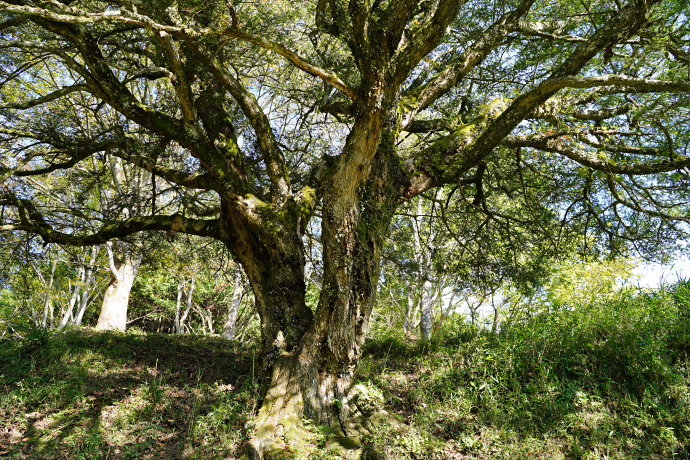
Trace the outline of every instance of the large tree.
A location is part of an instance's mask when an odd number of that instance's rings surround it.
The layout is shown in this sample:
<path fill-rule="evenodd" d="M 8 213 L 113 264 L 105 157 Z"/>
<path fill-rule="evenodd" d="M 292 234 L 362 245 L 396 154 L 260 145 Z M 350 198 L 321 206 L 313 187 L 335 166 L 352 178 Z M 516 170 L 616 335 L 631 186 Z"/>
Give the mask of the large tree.
<path fill-rule="evenodd" d="M 222 241 L 247 273 L 260 317 L 265 391 L 252 446 L 259 455 L 282 447 L 301 414 L 350 434 L 355 406 L 349 388 L 375 300 L 382 248 L 393 215 L 400 204 L 435 187 L 454 185 L 449 198 L 483 216 L 478 231 L 490 224 L 518 232 L 523 241 L 531 229 L 558 228 L 558 235 L 535 231 L 534 237 L 558 239 L 575 227 L 588 236 L 607 235 L 607 250 L 621 249 L 621 240 L 654 250 L 650 241 L 675 241 L 688 218 L 687 203 L 688 32 L 687 6 L 681 0 L 577 1 L 512 0 L 497 2 L 453 0 L 307 0 L 287 2 L 216 2 L 188 0 L 36 1 L 0 1 L 0 64 L 3 70 L 2 173 L 16 185 L 2 188 L 2 205 L 7 208 L 0 230 L 22 230 L 40 235 L 45 241 L 71 245 L 91 245 L 145 231 L 160 230 L 205 236 Z M 51 209 L 38 191 L 20 179 L 62 173 L 105 151 L 177 187 L 198 192 L 184 212 L 170 214 L 164 209 L 106 222 L 96 231 L 68 227 L 64 209 Z M 305 255 L 303 236 L 317 208 L 323 275 L 319 302 L 315 312 L 305 305 Z M 69 121 L 76 117 L 91 120 L 87 130 Z"/>

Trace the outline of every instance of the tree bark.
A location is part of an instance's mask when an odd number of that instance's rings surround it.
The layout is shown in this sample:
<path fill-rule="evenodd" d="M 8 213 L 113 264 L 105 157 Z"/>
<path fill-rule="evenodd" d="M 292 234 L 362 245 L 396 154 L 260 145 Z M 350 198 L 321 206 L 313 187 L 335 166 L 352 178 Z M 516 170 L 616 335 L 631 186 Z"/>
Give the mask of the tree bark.
<path fill-rule="evenodd" d="M 418 293 L 415 293 L 413 289 L 409 289 L 408 292 L 404 318 L 403 321 L 403 331 L 406 336 L 413 336 L 418 323 L 416 318 L 417 318 L 418 309 L 419 305 L 419 297 Z"/>
<path fill-rule="evenodd" d="M 84 290 L 81 295 L 79 302 L 79 306 L 73 320 L 73 325 L 77 326 L 81 326 L 84 314 L 91 298 L 89 291 Z"/>
<path fill-rule="evenodd" d="M 80 297 L 81 289 L 81 285 L 78 280 L 72 285 L 70 281 L 70 285 L 69 290 L 71 293 L 69 300 L 67 309 L 63 313 L 57 328 L 59 331 L 65 328 L 73 319 L 74 306 L 78 304 Z M 83 271 L 84 267 L 79 267 L 77 271 L 79 278 L 83 279 Z"/>
<path fill-rule="evenodd" d="M 313 315 L 305 302 L 306 287 L 304 279 L 304 253 L 299 220 L 294 212 L 278 213 L 270 206 L 249 195 L 244 197 L 234 196 L 221 198 L 223 210 L 221 224 L 225 243 L 237 261 L 241 263 L 248 278 L 255 297 L 255 304 L 261 320 L 261 344 L 262 358 L 260 373 L 265 380 L 265 385 L 269 381 L 274 363 L 281 354 L 294 352 L 313 321 Z"/>
<path fill-rule="evenodd" d="M 235 335 L 236 323 L 240 305 L 244 295 L 243 277 L 242 279 L 241 269 L 237 268 L 235 272 L 234 283 L 234 289 L 227 317 L 223 327 L 222 337 L 228 340 L 234 339 Z"/>
<path fill-rule="evenodd" d="M 111 280 L 106 289 L 99 318 L 96 326 L 96 330 L 104 331 L 111 330 L 125 332 L 127 324 L 127 314 L 129 295 L 137 272 L 141 263 L 142 257 L 142 253 L 127 247 L 118 258 L 113 252 L 112 246 L 109 242 L 107 245 L 108 249 L 109 263 L 111 271 Z"/>
<path fill-rule="evenodd" d="M 399 166 L 389 143 L 382 143 L 374 155 L 370 172 L 354 190 L 344 190 L 335 186 L 326 190 L 323 200 L 322 239 L 324 258 L 324 278 L 319 303 L 314 317 L 293 348 L 287 347 L 274 359 L 264 400 L 256 420 L 257 432 L 248 447 L 251 458 L 268 458 L 297 441 L 302 415 L 333 428 L 338 435 L 356 438 L 366 433 L 356 405 L 357 396 L 351 390 L 352 379 L 365 337 L 371 312 L 375 302 L 383 246 L 395 208 L 401 195 Z M 254 289 L 263 324 L 266 311 L 259 298 L 270 290 L 258 291 Z M 303 304 L 304 291 L 303 270 L 300 274 L 300 300 Z M 250 281 L 255 285 L 251 270 L 247 270 Z"/>
<path fill-rule="evenodd" d="M 187 287 L 186 275 L 181 275 L 181 277 L 178 281 L 178 290 L 176 306 L 175 325 L 175 333 L 179 335 L 184 334 L 185 328 L 185 323 L 192 308 L 193 294 L 195 287 L 195 276 L 192 274 L 190 278 L 190 283 Z M 181 315 L 181 303 L 183 295 L 186 299 L 186 306 L 184 311 Z"/>
<path fill-rule="evenodd" d="M 432 307 L 432 283 L 427 279 L 422 283 L 421 306 L 420 332 L 423 339 L 429 340 L 431 337 Z"/>
<path fill-rule="evenodd" d="M 74 316 L 72 324 L 76 326 L 81 326 L 82 319 L 92 297 L 93 291 L 96 288 L 95 283 L 96 271 L 94 266 L 98 252 L 98 249 L 95 245 L 91 250 L 91 255 L 88 264 L 84 267 L 85 269 L 82 275 L 83 284 L 77 310 Z"/>
<path fill-rule="evenodd" d="M 44 310 L 41 324 L 43 328 L 53 328 L 53 314 L 52 291 L 55 276 L 55 272 L 57 264 L 57 259 L 55 259 L 52 264 L 49 281 L 47 283 L 45 287 L 46 291 L 45 292 Z"/>
<path fill-rule="evenodd" d="M 52 309 L 53 307 L 52 292 L 57 262 L 57 258 L 51 262 L 51 268 L 49 280 L 46 280 L 38 266 L 31 261 L 29 263 L 43 286 L 43 312 L 41 317 L 38 316 L 32 304 L 32 318 L 35 325 L 44 328 L 52 327 Z"/>

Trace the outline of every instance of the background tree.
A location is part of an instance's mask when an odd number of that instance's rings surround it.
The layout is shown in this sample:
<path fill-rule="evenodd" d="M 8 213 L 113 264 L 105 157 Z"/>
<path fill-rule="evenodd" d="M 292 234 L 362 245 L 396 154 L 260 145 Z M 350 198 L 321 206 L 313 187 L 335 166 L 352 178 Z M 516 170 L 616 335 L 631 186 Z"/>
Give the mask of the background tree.
<path fill-rule="evenodd" d="M 80 326 L 87 309 L 102 291 L 105 286 L 104 271 L 100 265 L 103 259 L 98 257 L 101 252 L 97 246 L 85 248 L 62 248 L 56 245 L 40 246 L 34 238 L 21 238 L 20 235 L 5 234 L 4 245 L 1 252 L 3 280 L 3 307 L 0 318 L 6 327 L 18 330 L 25 329 L 28 323 L 39 328 L 60 330 L 68 326 Z"/>
<path fill-rule="evenodd" d="M 512 242 L 543 238 L 545 233 L 528 234 L 546 221 L 565 230 L 549 238 L 564 238 L 576 231 L 586 236 L 584 250 L 617 252 L 629 245 L 651 253 L 671 250 L 658 244 L 682 238 L 687 218 L 687 155 L 687 16 L 682 1 L 634 0 L 627 2 L 556 3 L 525 0 L 510 2 L 326 0 L 263 4 L 182 1 L 134 2 L 30 2 L 0 1 L 3 66 L 9 76 L 3 88 L 2 146 L 10 160 L 3 164 L 3 176 L 14 178 L 63 171 L 103 150 L 176 186 L 198 190 L 202 205 L 178 214 L 159 212 L 126 218 L 115 215 L 96 232 L 70 227 L 57 210 L 38 206 L 29 185 L 4 187 L 1 204 L 11 209 L 0 230 L 24 230 L 62 244 L 91 245 L 143 231 L 183 232 L 222 240 L 244 270 L 251 284 L 261 322 L 262 373 L 267 385 L 252 447 L 258 455 L 283 449 L 302 413 L 347 435 L 358 432 L 350 385 L 376 296 L 384 240 L 397 207 L 404 201 L 446 184 L 459 187 L 455 201 L 488 223 L 479 227 L 516 237 L 500 241 L 509 254 Z M 306 304 L 304 232 L 318 205 L 322 254 L 322 288 L 314 313 Z M 93 113 L 116 112 L 98 132 L 75 130 L 60 105 L 83 95 Z M 50 88 L 32 87 L 36 69 L 56 67 L 72 78 L 50 81 Z M 526 205 L 527 197 L 547 198 L 538 210 Z M 140 92 L 144 81 L 156 81 L 161 91 Z M 139 144 L 153 147 L 131 149 L 132 133 Z M 160 153 L 155 144 L 174 146 Z"/>

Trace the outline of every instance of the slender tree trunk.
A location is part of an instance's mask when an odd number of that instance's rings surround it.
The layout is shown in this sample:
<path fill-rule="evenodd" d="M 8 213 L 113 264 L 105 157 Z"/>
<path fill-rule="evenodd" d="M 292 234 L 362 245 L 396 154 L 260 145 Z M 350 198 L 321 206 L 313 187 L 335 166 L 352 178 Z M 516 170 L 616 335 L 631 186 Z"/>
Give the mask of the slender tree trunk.
<path fill-rule="evenodd" d="M 193 308 L 199 315 L 201 322 L 201 328 L 202 334 L 207 335 L 213 335 L 213 316 L 211 311 L 202 308 L 198 305 L 196 303 L 192 303 Z"/>
<path fill-rule="evenodd" d="M 113 252 L 112 245 L 108 243 L 108 248 L 109 264 L 111 272 L 111 280 L 106 289 L 99 318 L 96 327 L 97 330 L 115 330 L 123 332 L 126 330 L 127 320 L 127 313 L 129 296 L 134 280 L 142 259 L 142 253 L 128 248 L 116 256 Z"/>
<path fill-rule="evenodd" d="M 177 289 L 176 306 L 175 313 L 174 326 L 175 334 L 182 334 L 180 323 L 181 304 L 184 290 L 184 282 L 183 278 L 178 279 Z"/>
<path fill-rule="evenodd" d="M 449 317 L 451 313 L 455 308 L 455 298 L 457 291 L 458 276 L 454 281 L 450 297 L 447 304 L 444 309 L 443 304 L 443 292 L 441 292 L 441 300 L 440 298 L 441 305 L 440 314 L 434 322 L 433 331 L 434 335 L 438 334 L 445 320 Z"/>
<path fill-rule="evenodd" d="M 73 314 L 75 305 L 79 302 L 80 296 L 81 286 L 78 280 L 72 285 L 70 287 L 71 294 L 66 311 L 62 315 L 61 319 L 58 325 L 58 330 L 62 330 L 68 324 L 73 320 Z M 82 279 L 81 272 L 83 271 L 83 267 L 78 268 L 78 273 Z"/>
<path fill-rule="evenodd" d="M 426 340 L 431 339 L 432 327 L 432 313 L 433 303 L 435 295 L 432 292 L 434 287 L 429 278 L 434 271 L 431 265 L 429 250 L 428 245 L 429 241 L 433 241 L 435 232 L 431 221 L 428 222 L 429 232 L 424 245 L 422 242 L 422 224 L 420 221 L 424 215 L 423 202 L 420 197 L 417 201 L 417 207 L 416 216 L 412 219 L 414 251 L 415 260 L 419 268 L 419 278 L 422 284 L 418 284 L 419 288 L 418 305 L 420 313 L 420 319 L 419 324 L 421 337 Z M 437 282 L 436 287 L 441 285 Z"/>
<path fill-rule="evenodd" d="M 244 291 L 243 280 L 241 271 L 238 267 L 235 272 L 234 281 L 234 289 L 229 308 L 228 314 L 225 323 L 224 322 L 222 337 L 228 340 L 232 340 L 235 335 L 236 323 L 240 305 L 244 295 Z"/>
<path fill-rule="evenodd" d="M 90 298 L 91 300 L 90 293 L 85 289 L 81 294 L 79 301 L 79 306 L 76 313 L 72 324 L 76 326 L 81 326 L 84 314 L 89 304 Z"/>
<path fill-rule="evenodd" d="M 422 283 L 421 304 L 421 309 L 420 331 L 422 338 L 428 340 L 431 338 L 432 304 L 432 283 L 427 279 Z"/>
<path fill-rule="evenodd" d="M 403 332 L 409 336 L 414 335 L 418 322 L 416 320 L 420 302 L 419 293 L 415 293 L 413 289 L 408 290 L 405 314 L 403 321 Z"/>
<path fill-rule="evenodd" d="M 52 262 L 50 276 L 48 280 L 46 281 L 38 266 L 33 263 L 31 265 L 43 285 L 44 290 L 43 297 L 43 313 L 40 319 L 37 316 L 32 307 L 32 315 L 34 319 L 34 323 L 38 326 L 45 328 L 52 327 L 52 288 L 54 281 L 54 277 L 57 264 L 57 259 Z"/>
<path fill-rule="evenodd" d="M 495 334 L 497 331 L 499 319 L 500 311 L 500 306 L 496 304 L 494 295 L 495 291 L 492 290 L 491 295 L 491 302 L 493 310 L 493 316 L 492 327 L 491 331 Z"/>
<path fill-rule="evenodd" d="M 185 323 L 192 308 L 193 294 L 195 287 L 195 278 L 193 274 L 191 277 L 190 284 L 188 288 L 184 274 L 178 281 L 178 290 L 176 306 L 175 324 L 174 325 L 176 334 L 184 334 L 185 328 Z M 184 312 L 181 315 L 181 304 L 183 296 L 185 297 L 186 305 Z"/>
<path fill-rule="evenodd" d="M 95 279 L 96 273 L 94 267 L 97 255 L 99 251 L 98 247 L 94 246 L 91 250 L 91 256 L 88 263 L 82 275 L 83 286 L 77 310 L 73 320 L 72 324 L 76 326 L 81 326 L 82 320 L 87 307 L 92 296 L 92 293 L 95 288 Z"/>
<path fill-rule="evenodd" d="M 12 325 L 12 321 L 21 307 L 21 304 L 17 303 L 14 309 L 10 315 L 5 317 L 4 322 L 3 320 L 4 327 L 2 331 L 2 333 L 0 333 L 0 339 L 4 338 L 7 334 L 10 329 L 14 330 Z"/>

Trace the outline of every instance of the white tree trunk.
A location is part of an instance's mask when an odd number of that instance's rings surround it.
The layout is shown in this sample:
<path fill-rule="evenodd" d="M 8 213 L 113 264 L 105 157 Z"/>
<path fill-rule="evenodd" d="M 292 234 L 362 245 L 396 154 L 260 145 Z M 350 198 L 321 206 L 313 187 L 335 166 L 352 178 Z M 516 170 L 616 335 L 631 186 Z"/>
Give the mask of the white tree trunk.
<path fill-rule="evenodd" d="M 223 328 L 222 337 L 228 340 L 234 339 L 235 335 L 236 323 L 240 305 L 244 296 L 244 288 L 242 274 L 239 267 L 238 269 L 237 267 L 234 279 L 234 290 L 229 309 L 227 318 Z"/>
<path fill-rule="evenodd" d="M 423 282 L 421 297 L 421 310 L 420 331 L 422 338 L 428 340 L 431 338 L 432 300 L 432 284 L 428 279 Z"/>
<path fill-rule="evenodd" d="M 181 305 L 184 289 L 184 278 L 182 277 L 178 280 L 177 291 L 176 304 L 174 324 L 174 329 L 176 334 L 182 334 L 182 329 L 180 321 Z"/>
<path fill-rule="evenodd" d="M 43 286 L 43 312 L 42 317 L 39 318 L 32 305 L 32 317 L 35 325 L 46 329 L 48 326 L 53 327 L 52 302 L 52 289 L 54 281 L 54 277 L 57 263 L 57 258 L 52 263 L 50 277 L 48 281 L 46 281 L 39 267 L 31 261 L 30 264 L 34 270 Z"/>
<path fill-rule="evenodd" d="M 84 291 L 81 295 L 78 308 L 73 321 L 73 325 L 77 326 L 81 326 L 83 316 L 89 303 L 90 298 L 90 294 L 88 291 Z"/>
<path fill-rule="evenodd" d="M 72 324 L 76 326 L 81 326 L 82 320 L 87 307 L 92 296 L 93 291 L 95 288 L 95 281 L 96 271 L 94 267 L 97 255 L 99 251 L 98 247 L 93 247 L 91 250 L 91 256 L 89 262 L 86 266 L 82 275 L 83 286 L 80 298 L 79 299 L 77 310 L 73 317 Z"/>
<path fill-rule="evenodd" d="M 428 277 L 435 271 L 431 267 L 429 250 L 422 241 L 422 226 L 419 220 L 423 214 L 422 199 L 417 200 L 417 215 L 412 219 L 414 251 L 415 260 L 419 267 L 419 277 L 423 280 L 421 284 L 418 284 L 420 292 L 419 299 L 420 322 L 419 320 L 420 336 L 428 341 L 431 337 L 432 323 L 433 286 Z M 433 227 L 431 224 L 427 241 L 433 241 L 434 235 Z"/>
<path fill-rule="evenodd" d="M 125 331 L 127 323 L 127 314 L 129 295 L 137 272 L 142 260 L 142 251 L 127 243 L 110 241 L 106 244 L 111 280 L 105 292 L 100 315 L 96 326 L 96 330 L 112 330 Z M 143 190 L 150 180 L 150 175 L 142 170 L 127 168 L 121 159 L 113 156 L 108 156 L 109 164 L 112 176 L 112 189 L 101 189 L 101 198 L 105 204 L 114 201 L 126 203 L 121 211 L 124 219 L 134 215 L 140 215 L 142 204 L 146 201 L 142 197 Z M 116 246 L 117 256 L 112 252 Z"/>
<path fill-rule="evenodd" d="M 201 330 L 202 334 L 207 335 L 213 335 L 213 323 L 212 312 L 206 309 L 201 308 L 201 307 L 194 303 L 191 304 L 199 315 L 201 320 Z"/>
<path fill-rule="evenodd" d="M 96 326 L 96 330 L 115 330 L 123 332 L 126 330 L 129 295 L 137 272 L 142 259 L 141 253 L 137 251 L 135 255 L 127 254 L 118 261 L 116 261 L 112 250 L 112 243 L 107 244 L 109 264 L 111 271 L 111 280 L 106 290 L 103 301 L 101 311 L 98 322 Z"/>
<path fill-rule="evenodd" d="M 70 281 L 70 289 L 71 293 L 67 308 L 62 315 L 61 319 L 58 325 L 58 330 L 64 329 L 69 323 L 73 321 L 73 316 L 74 308 L 80 299 L 81 287 L 80 281 L 78 281 L 72 284 Z M 83 279 L 83 272 L 84 268 L 80 267 L 77 272 L 80 276 L 80 280 L 84 280 Z"/>
<path fill-rule="evenodd" d="M 106 290 L 103 301 L 101 311 L 98 322 L 96 326 L 96 330 L 116 330 L 124 332 L 126 330 L 128 302 L 130 293 L 136 274 L 136 269 L 131 263 L 122 263 L 117 277 L 113 276 Z"/>
<path fill-rule="evenodd" d="M 175 334 L 183 334 L 185 330 L 185 322 L 192 307 L 193 298 L 193 294 L 195 287 L 195 278 L 192 274 L 190 287 L 186 288 L 186 279 L 183 275 L 178 282 L 178 291 L 176 307 L 175 326 Z M 180 316 L 182 296 L 186 296 L 186 310 Z"/>

